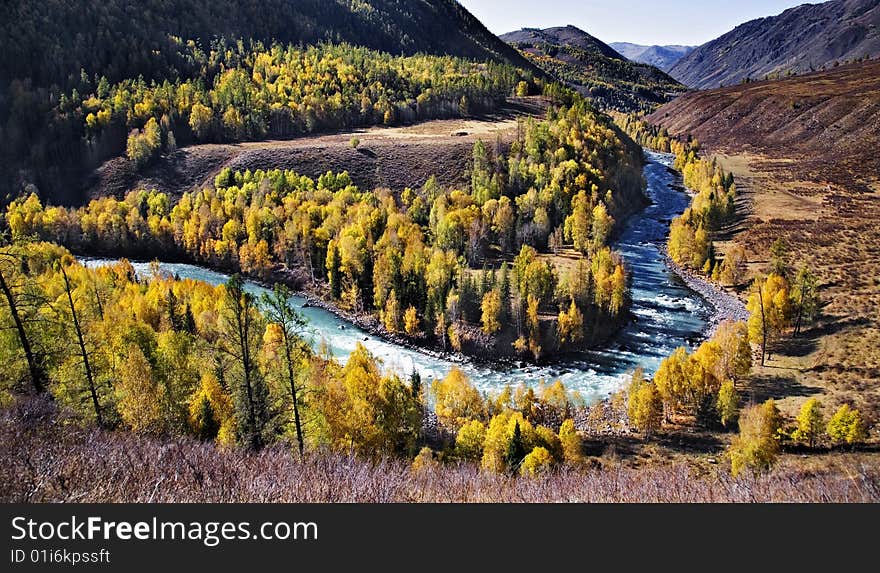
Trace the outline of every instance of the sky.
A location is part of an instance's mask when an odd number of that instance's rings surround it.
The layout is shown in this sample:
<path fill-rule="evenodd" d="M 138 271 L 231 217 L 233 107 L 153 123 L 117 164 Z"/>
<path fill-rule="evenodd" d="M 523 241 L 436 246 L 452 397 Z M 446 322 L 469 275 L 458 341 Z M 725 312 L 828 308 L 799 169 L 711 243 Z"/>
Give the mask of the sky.
<path fill-rule="evenodd" d="M 528 27 L 543 28 L 573 24 L 607 43 L 621 41 L 647 45 L 699 45 L 721 36 L 737 25 L 756 18 L 779 14 L 788 8 L 802 4 L 807 0 L 548 0 L 458 0 L 496 35 Z"/>

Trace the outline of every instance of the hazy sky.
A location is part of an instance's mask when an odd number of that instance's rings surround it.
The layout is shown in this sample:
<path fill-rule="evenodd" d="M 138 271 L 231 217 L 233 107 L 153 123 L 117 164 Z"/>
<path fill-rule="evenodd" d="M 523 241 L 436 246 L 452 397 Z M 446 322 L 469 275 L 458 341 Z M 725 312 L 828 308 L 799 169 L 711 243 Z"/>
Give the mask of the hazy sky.
<path fill-rule="evenodd" d="M 737 25 L 756 18 L 779 14 L 785 9 L 805 3 L 804 0 L 533 0 L 458 0 L 494 33 L 501 34 L 527 27 L 544 28 L 572 24 L 607 42 L 624 41 L 649 45 L 658 44 L 663 45 L 676 44 L 699 45 L 720 36 Z"/>

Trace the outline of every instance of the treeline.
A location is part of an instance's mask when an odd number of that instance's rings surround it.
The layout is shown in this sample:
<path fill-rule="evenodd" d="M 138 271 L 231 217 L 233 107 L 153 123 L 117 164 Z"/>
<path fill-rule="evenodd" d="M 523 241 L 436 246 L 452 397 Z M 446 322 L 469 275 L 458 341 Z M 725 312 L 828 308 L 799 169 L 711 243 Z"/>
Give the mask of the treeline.
<path fill-rule="evenodd" d="M 617 215 L 625 215 L 641 197 L 640 161 L 605 121 L 582 101 L 569 108 L 554 110 L 547 121 L 528 121 L 506 155 L 500 146 L 474 145 L 469 190 L 442 189 L 430 178 L 420 190 L 405 190 L 398 198 L 386 190 L 357 190 L 346 173 L 328 173 L 315 180 L 289 171 L 219 172 L 212 188 L 185 194 L 175 205 L 165 193 L 135 191 L 122 200 L 101 198 L 78 210 L 43 206 L 36 196 L 17 200 L 8 207 L 7 222 L 15 239 L 37 236 L 84 251 L 151 258 L 176 254 L 197 262 L 269 279 L 278 268 L 301 269 L 308 286 L 320 290 L 335 304 L 353 312 L 373 314 L 387 330 L 457 349 L 488 336 L 498 339 L 497 354 L 539 357 L 560 350 L 585 347 L 594 337 L 592 331 L 608 332 L 621 318 L 628 302 L 627 274 L 621 258 L 607 247 Z M 579 263 L 565 270 L 557 268 L 549 252 L 572 247 L 582 256 Z"/>
<path fill-rule="evenodd" d="M 217 288 L 195 280 L 176 280 L 154 270 L 152 276 L 139 277 L 127 261 L 91 269 L 76 262 L 64 248 L 46 243 L 27 243 L 4 247 L 0 255 L 0 283 L 4 295 L 0 316 L 5 327 L 0 332 L 0 362 L 4 370 L 3 401 L 8 401 L 12 392 L 48 392 L 80 422 L 152 435 L 186 435 L 223 444 L 257 448 L 284 441 L 301 450 L 327 448 L 369 456 L 413 456 L 421 445 L 430 445 L 446 459 L 475 460 L 488 470 L 536 473 L 559 463 L 580 459 L 580 442 L 570 417 L 581 402 L 558 382 L 535 390 L 522 387 L 487 396 L 479 393 L 457 368 L 426 389 L 416 372 L 406 380 L 389 371 L 360 344 L 344 363 L 312 350 L 304 336 L 305 322 L 290 304 L 290 293 L 282 286 L 259 297 L 245 290 L 238 275 Z M 426 424 L 430 402 L 434 407 L 440 426 Z M 434 461 L 424 449 L 416 465 Z"/>

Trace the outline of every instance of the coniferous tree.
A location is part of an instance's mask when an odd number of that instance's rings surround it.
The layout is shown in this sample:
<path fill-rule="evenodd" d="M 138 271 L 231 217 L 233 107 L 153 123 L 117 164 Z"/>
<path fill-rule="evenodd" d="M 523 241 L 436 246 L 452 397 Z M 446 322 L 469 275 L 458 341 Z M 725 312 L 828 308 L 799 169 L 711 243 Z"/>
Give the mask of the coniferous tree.
<path fill-rule="evenodd" d="M 232 394 L 234 399 L 240 439 L 252 448 L 260 448 L 265 444 L 264 433 L 269 419 L 268 402 L 268 390 L 256 360 L 263 331 L 263 320 L 256 308 L 253 295 L 244 290 L 242 278 L 235 274 L 226 284 L 226 295 L 223 314 L 222 349 L 232 359 L 233 367 L 231 374 L 234 381 Z"/>

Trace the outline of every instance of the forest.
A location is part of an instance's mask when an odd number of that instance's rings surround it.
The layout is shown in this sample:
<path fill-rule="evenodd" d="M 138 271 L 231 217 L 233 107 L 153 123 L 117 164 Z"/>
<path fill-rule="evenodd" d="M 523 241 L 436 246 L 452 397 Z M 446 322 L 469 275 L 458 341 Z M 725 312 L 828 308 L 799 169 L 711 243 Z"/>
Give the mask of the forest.
<path fill-rule="evenodd" d="M 683 86 L 661 71 L 646 65 L 608 57 L 604 54 L 570 45 L 534 44 L 521 43 L 516 45 L 525 58 L 555 78 L 573 87 L 588 97 L 603 109 L 620 113 L 649 113 L 684 90 Z"/>
<path fill-rule="evenodd" d="M 288 138 L 309 133 L 372 125 L 397 125 L 427 119 L 466 116 L 493 110 L 524 81 L 527 87 L 535 78 L 507 64 L 479 63 L 449 56 L 395 56 L 345 44 L 322 44 L 306 47 L 238 41 L 216 40 L 204 49 L 196 41 L 174 38 L 176 54 L 188 63 L 170 78 L 148 80 L 142 75 L 115 80 L 81 69 L 71 87 L 46 94 L 17 79 L 10 84 L 4 133 L 11 145 L 4 147 L 9 166 L 18 165 L 25 170 L 6 179 L 14 186 L 41 190 L 41 195 L 69 204 L 81 201 L 78 184 L 87 171 L 106 159 L 123 154 L 140 167 L 180 146 L 196 143 Z"/>
<path fill-rule="evenodd" d="M 80 210 L 43 205 L 35 194 L 10 203 L 6 218 L 14 240 L 34 236 L 85 252 L 145 258 L 177 256 L 217 268 L 236 270 L 261 279 L 279 278 L 287 270 L 299 270 L 297 287 L 316 291 L 337 306 L 357 314 L 372 314 L 385 331 L 458 351 L 475 346 L 483 350 L 487 340 L 498 356 L 520 356 L 534 359 L 596 343 L 626 318 L 628 280 L 623 260 L 608 247 L 616 222 L 641 204 L 640 159 L 608 122 L 577 97 L 571 107 L 552 110 L 547 120 L 523 122 L 518 138 L 506 152 L 500 145 L 473 144 L 469 189 L 442 189 L 430 178 L 420 190 L 407 189 L 398 197 L 386 190 L 359 190 L 346 173 L 327 173 L 316 180 L 283 170 L 234 172 L 225 168 L 215 178 L 213 187 L 182 195 L 179 201 L 158 192 L 136 191 L 119 200 L 109 197 L 94 200 Z M 572 250 L 581 260 L 574 268 L 558 269 L 552 255 L 562 249 Z"/>

